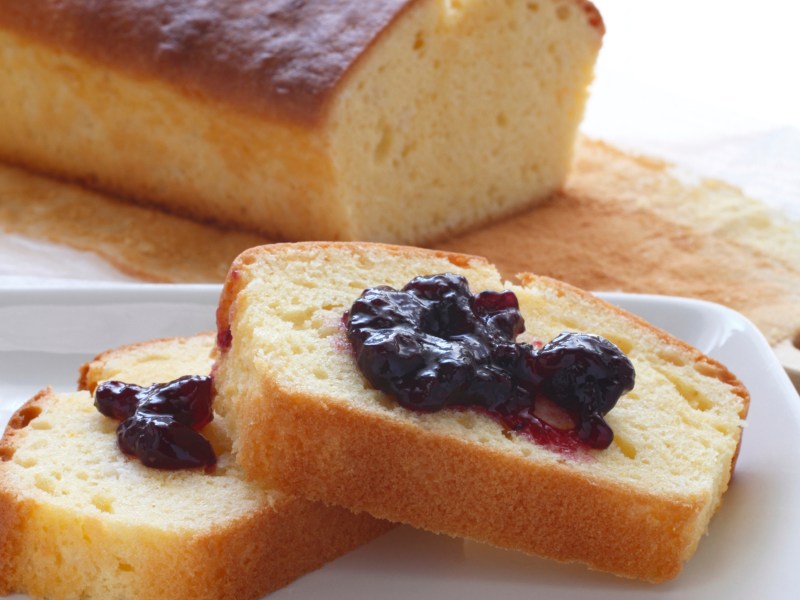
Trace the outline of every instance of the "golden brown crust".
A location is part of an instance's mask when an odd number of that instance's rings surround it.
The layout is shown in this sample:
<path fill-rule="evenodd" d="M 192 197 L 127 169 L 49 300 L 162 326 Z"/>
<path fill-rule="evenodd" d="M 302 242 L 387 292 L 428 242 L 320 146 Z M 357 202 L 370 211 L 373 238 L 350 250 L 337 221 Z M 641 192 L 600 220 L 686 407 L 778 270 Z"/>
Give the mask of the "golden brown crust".
<path fill-rule="evenodd" d="M 587 15 L 589 23 L 591 26 L 598 30 L 601 35 L 605 34 L 605 25 L 602 16 L 596 6 L 590 0 L 576 0 L 577 3 Z"/>
<path fill-rule="evenodd" d="M 0 469 L 0 596 L 18 591 L 15 586 L 17 563 L 17 549 L 21 541 L 21 526 L 30 511 L 31 503 L 19 497 L 17 493 L 4 479 L 2 469 Z M 47 388 L 40 391 L 17 410 L 11 417 L 0 442 L 0 463 L 11 460 L 16 450 L 16 439 L 20 431 L 29 424 L 31 420 L 40 414 L 43 405 L 52 394 L 52 390 Z"/>
<path fill-rule="evenodd" d="M 354 64 L 403 11 L 419 0 L 383 0 L 371 3 L 367 10 L 360 0 L 337 1 L 335 10 L 325 1 L 249 0 L 230 2 L 226 0 L 163 2 L 120 0 L 99 3 L 87 0 L 33 0 L 6 3 L 0 14 L 0 26 L 22 33 L 30 38 L 134 75 L 167 80 L 191 93 L 239 106 L 247 111 L 272 117 L 286 117 L 300 121 L 319 121 L 334 91 Z"/>
<path fill-rule="evenodd" d="M 694 521 L 702 510 L 702 498 L 692 503 L 598 483 L 557 467 L 529 464 L 522 468 L 518 459 L 455 438 L 421 434 L 419 429 L 407 423 L 385 420 L 315 398 L 291 394 L 277 386 L 265 385 L 264 392 L 270 397 L 273 409 L 268 420 L 256 411 L 249 411 L 241 420 L 246 423 L 240 439 L 258 439 L 258 431 L 288 432 L 265 445 L 243 447 L 238 460 L 256 477 L 270 476 L 269 483 L 308 497 L 368 511 L 377 516 L 413 523 L 417 527 L 478 539 L 485 542 L 559 560 L 580 560 L 597 569 L 656 582 L 675 577 L 682 567 Z M 390 507 L 383 514 L 379 507 Z"/>
<path fill-rule="evenodd" d="M 273 508 L 280 513 L 280 518 L 266 516 L 245 519 L 223 531 L 215 531 L 197 540 L 192 549 L 202 562 L 182 579 L 187 583 L 185 593 L 177 593 L 173 585 L 170 581 L 163 597 L 217 599 L 261 598 L 264 594 L 282 587 L 294 580 L 395 527 L 393 523 L 356 515 L 345 509 L 294 499 L 288 499 Z M 189 574 L 200 575 L 200 581 L 189 581 Z M 197 596 L 199 590 L 208 589 L 204 595 Z"/>
<path fill-rule="evenodd" d="M 20 540 L 20 525 L 26 517 L 29 510 L 28 503 L 20 502 L 18 498 L 4 486 L 0 479 L 0 596 L 4 596 L 16 591 L 14 584 L 16 569 L 16 558 Z"/>
<path fill-rule="evenodd" d="M 142 572 L 137 597 L 155 600 L 166 598 L 196 598 L 200 600 L 255 600 L 290 583 L 294 580 L 395 527 L 391 523 L 356 515 L 342 508 L 326 507 L 305 500 L 285 498 L 272 507 L 264 507 L 256 513 L 192 539 L 181 550 L 180 562 L 165 567 L 163 557 L 152 556 L 152 567 Z"/>
<path fill-rule="evenodd" d="M 166 80 L 188 92 L 235 105 L 246 111 L 274 118 L 289 118 L 299 122 L 316 123 L 323 118 L 334 94 L 359 60 L 403 12 L 423 0 L 382 0 L 365 5 L 361 0 L 339 0 L 334 7 L 322 0 L 299 2 L 292 0 L 243 0 L 232 3 L 226 0 L 165 2 L 121 0 L 100 3 L 87 0 L 29 0 L 25 2 L 6 2 L 0 14 L 0 26 L 36 40 L 133 75 Z M 588 22 L 602 36 L 604 25 L 597 9 L 587 0 L 572 0 L 587 13 Z"/>
<path fill-rule="evenodd" d="M 7 461 L 12 458 L 16 449 L 16 438 L 21 430 L 25 428 L 30 422 L 40 414 L 42 410 L 42 406 L 52 394 L 52 389 L 48 387 L 39 392 L 15 411 L 10 418 L 3 435 L 0 439 L 0 461 Z"/>

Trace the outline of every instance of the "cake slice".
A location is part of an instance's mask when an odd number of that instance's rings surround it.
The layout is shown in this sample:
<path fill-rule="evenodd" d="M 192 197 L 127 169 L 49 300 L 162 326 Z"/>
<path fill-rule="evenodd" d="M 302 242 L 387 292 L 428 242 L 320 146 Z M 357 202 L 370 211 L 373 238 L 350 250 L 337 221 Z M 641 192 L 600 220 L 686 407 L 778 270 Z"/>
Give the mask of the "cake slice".
<path fill-rule="evenodd" d="M 580 561 L 595 569 L 656 582 L 674 577 L 695 550 L 729 483 L 749 399 L 746 390 L 724 366 L 647 323 L 582 291 L 551 279 L 522 274 L 519 285 L 504 282 L 491 264 L 472 256 L 370 244 L 307 243 L 258 247 L 245 252 L 234 262 L 224 287 L 218 312 L 220 356 L 216 368 L 217 406 L 231 428 L 237 459 L 249 477 L 297 494 L 437 532 L 460 536 L 563 561 Z M 519 338 L 535 349 L 565 331 L 602 335 L 624 352 L 635 368 L 635 387 L 604 417 L 615 436 L 605 450 L 539 442 L 500 423 L 485 410 L 453 408 L 427 412 L 401 407 L 393 396 L 376 390 L 357 366 L 354 351 L 345 333 L 346 314 L 365 289 L 385 285 L 400 289 L 416 276 L 444 273 L 466 276 L 472 292 L 508 289 L 515 293 L 528 330 Z M 565 416 L 557 411 L 544 421 L 567 433 L 571 425 L 557 422 Z"/>
<path fill-rule="evenodd" d="M 599 13 L 587 0 L 468 0 L 353 0 L 259 1 L 197 0 L 149 1 L 30 0 L 4 3 L 0 16 L 0 103 L 4 120 L 0 133 L 0 158 L 204 220 L 241 226 L 280 239 L 348 239 L 419 242 L 507 215 L 544 198 L 563 184 L 604 30 Z"/>
<path fill-rule="evenodd" d="M 219 454 L 217 469 L 210 475 L 201 470 L 165 471 L 148 468 L 118 451 L 115 433 L 117 422 L 98 413 L 88 392 L 55 394 L 48 388 L 26 403 L 12 418 L 0 445 L 0 595 L 18 592 L 41 598 L 155 599 L 180 598 L 229 599 L 259 598 L 387 530 L 391 525 L 372 517 L 296 498 L 249 483 L 231 457 L 225 424 L 217 418 L 203 430 Z M 169 339 L 126 347 L 103 354 L 83 368 L 81 386 L 90 389 L 109 377 L 142 384 L 166 381 L 186 374 L 210 372 L 213 335 L 203 335 L 184 339 Z"/>

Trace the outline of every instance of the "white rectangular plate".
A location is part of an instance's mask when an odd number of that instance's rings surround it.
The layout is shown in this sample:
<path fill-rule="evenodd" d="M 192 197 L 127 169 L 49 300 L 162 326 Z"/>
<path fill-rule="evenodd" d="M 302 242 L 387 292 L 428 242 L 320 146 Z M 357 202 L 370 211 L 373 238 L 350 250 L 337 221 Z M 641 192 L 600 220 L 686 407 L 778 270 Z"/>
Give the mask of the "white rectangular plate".
<path fill-rule="evenodd" d="M 800 584 L 800 400 L 763 337 L 747 319 L 725 307 L 699 301 L 654 296 L 599 294 L 611 302 L 640 315 L 726 364 L 749 388 L 753 400 L 736 473 L 721 508 L 694 558 L 676 580 L 656 587 L 589 571 L 580 566 L 560 564 L 445 536 L 438 536 L 402 527 L 304 577 L 271 597 L 276 598 L 318 597 L 352 599 L 427 597 L 444 599 L 529 598 L 604 600 L 647 597 L 692 599 L 731 598 L 781 599 L 794 596 Z M 79 365 L 101 351 L 123 344 L 172 335 L 188 335 L 214 328 L 214 311 L 220 290 L 218 286 L 123 285 L 0 290 L 0 425 L 4 425 L 13 410 L 47 384 L 57 391 L 75 390 Z"/>

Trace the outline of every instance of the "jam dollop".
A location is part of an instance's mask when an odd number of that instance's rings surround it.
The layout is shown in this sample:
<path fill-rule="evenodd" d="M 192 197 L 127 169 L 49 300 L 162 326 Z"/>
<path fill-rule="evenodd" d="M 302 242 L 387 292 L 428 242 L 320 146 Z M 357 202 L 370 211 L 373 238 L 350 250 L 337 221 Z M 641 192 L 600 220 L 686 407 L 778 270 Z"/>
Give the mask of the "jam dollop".
<path fill-rule="evenodd" d="M 124 453 L 136 456 L 145 466 L 170 470 L 201 467 L 212 468 L 216 463 L 216 456 L 210 443 L 199 431 L 213 420 L 211 378 L 206 376 L 185 376 L 170 382 L 143 387 L 118 381 L 108 381 L 99 385 L 95 392 L 95 407 L 104 415 L 121 421 L 116 432 L 119 449 Z"/>
<path fill-rule="evenodd" d="M 473 296 L 464 276 L 447 273 L 414 278 L 400 290 L 385 286 L 366 289 L 345 315 L 346 334 L 355 352 L 357 366 L 373 387 L 393 396 L 402 407 L 430 413 L 447 408 L 475 408 L 501 422 L 508 431 L 516 431 L 550 447 L 573 451 L 582 446 L 600 449 L 610 446 L 614 434 L 603 418 L 622 395 L 633 389 L 635 376 L 632 363 L 613 343 L 596 335 L 565 332 L 542 346 L 516 342 L 516 337 L 526 329 L 516 296 L 512 291 L 485 291 Z"/>

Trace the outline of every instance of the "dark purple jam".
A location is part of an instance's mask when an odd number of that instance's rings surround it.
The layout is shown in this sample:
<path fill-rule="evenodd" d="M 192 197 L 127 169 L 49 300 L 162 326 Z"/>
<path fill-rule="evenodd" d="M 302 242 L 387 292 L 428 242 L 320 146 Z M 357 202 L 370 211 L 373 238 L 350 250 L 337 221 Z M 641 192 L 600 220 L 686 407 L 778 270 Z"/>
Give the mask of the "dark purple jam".
<path fill-rule="evenodd" d="M 216 457 L 210 443 L 199 431 L 213 419 L 211 377 L 186 376 L 167 383 L 155 384 L 145 388 L 117 381 L 104 382 L 95 390 L 95 406 L 102 414 L 121 421 L 117 431 L 118 446 L 124 453 L 137 456 L 145 466 L 169 470 L 200 467 L 211 468 L 216 464 Z"/>
<path fill-rule="evenodd" d="M 633 364 L 614 344 L 598 336 L 564 332 L 540 348 L 514 341 L 525 329 L 516 296 L 511 291 L 485 291 L 473 296 L 464 277 L 450 274 L 417 277 L 400 290 L 384 286 L 365 290 L 345 317 L 347 336 L 353 347 L 359 369 L 374 387 L 393 396 L 402 407 L 430 413 L 445 408 L 475 408 L 497 419 L 508 431 L 518 432 L 546 446 L 570 452 L 585 447 L 604 449 L 612 443 L 613 432 L 602 417 L 635 385 Z"/>

